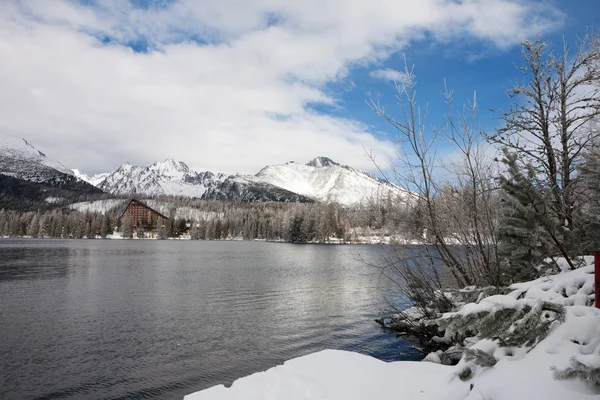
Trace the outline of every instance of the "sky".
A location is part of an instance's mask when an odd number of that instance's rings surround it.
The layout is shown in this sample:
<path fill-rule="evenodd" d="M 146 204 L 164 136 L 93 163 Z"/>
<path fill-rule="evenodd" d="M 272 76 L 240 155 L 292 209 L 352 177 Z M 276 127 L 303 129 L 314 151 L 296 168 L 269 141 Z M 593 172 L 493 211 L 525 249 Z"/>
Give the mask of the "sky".
<path fill-rule="evenodd" d="M 572 44 L 590 26 L 600 24 L 600 2 L 589 0 L 195 0 L 1 0 L 0 5 L 0 135 L 22 136 L 50 157 L 89 174 L 115 170 L 122 162 L 145 165 L 172 157 L 199 171 L 255 173 L 265 166 L 291 161 L 306 162 L 317 156 L 326 156 L 345 164 L 372 172 L 376 168 L 364 153 L 371 150 L 382 165 L 395 156 L 395 131 L 371 110 L 366 102 L 372 98 L 394 115 L 395 103 L 394 79 L 401 79 L 405 59 L 416 74 L 419 104 L 429 106 L 428 129 L 441 126 L 446 108 L 439 92 L 447 81 L 458 105 L 477 94 L 481 127 L 490 130 L 500 123 L 489 109 L 500 110 L 508 108 L 507 88 L 520 77 L 514 65 L 520 62 L 520 42 L 541 35 L 555 44 L 564 38 Z"/>

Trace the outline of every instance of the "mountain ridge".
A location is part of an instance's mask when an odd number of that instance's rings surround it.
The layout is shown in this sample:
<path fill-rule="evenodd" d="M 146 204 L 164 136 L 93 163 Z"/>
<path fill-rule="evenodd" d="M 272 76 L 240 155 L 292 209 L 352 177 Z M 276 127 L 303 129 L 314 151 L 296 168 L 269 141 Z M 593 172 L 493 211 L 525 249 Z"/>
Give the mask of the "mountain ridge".
<path fill-rule="evenodd" d="M 377 198 L 393 196 L 404 196 L 405 192 L 398 187 L 369 173 L 338 163 L 327 157 L 319 156 L 304 164 L 293 161 L 282 164 L 266 166 L 254 175 L 235 174 L 229 175 L 207 171 L 201 172 L 194 171 L 185 163 L 172 159 L 156 162 L 146 167 L 133 166 L 129 163 L 125 163 L 112 173 L 96 175 L 105 177 L 97 186 L 103 190 L 115 194 L 134 194 L 155 195 L 160 194 L 183 195 L 205 199 L 239 201 L 278 201 L 307 202 L 311 201 L 332 202 L 348 205 L 363 203 Z"/>
<path fill-rule="evenodd" d="M 361 204 L 375 199 L 405 196 L 405 192 L 398 187 L 374 175 L 336 162 L 329 157 L 319 156 L 303 164 L 292 161 L 282 164 L 268 165 L 253 175 L 216 173 L 209 171 L 198 172 L 190 168 L 186 163 L 170 158 L 144 166 L 137 166 L 127 162 L 121 165 L 114 171 L 90 176 L 78 169 L 69 170 L 60 163 L 49 158 L 24 139 L 5 137 L 0 139 L 0 174 L 37 183 L 47 182 L 55 186 L 63 182 L 69 182 L 88 191 L 87 185 L 114 195 L 175 195 L 195 198 L 247 202 L 271 201 L 288 202 L 333 202 L 345 205 Z"/>
<path fill-rule="evenodd" d="M 0 208 L 28 210 L 42 209 L 64 205 L 71 201 L 77 201 L 89 197 L 103 195 L 102 191 L 95 186 L 78 178 L 60 162 L 50 159 L 25 139 L 12 136 L 0 136 Z"/>

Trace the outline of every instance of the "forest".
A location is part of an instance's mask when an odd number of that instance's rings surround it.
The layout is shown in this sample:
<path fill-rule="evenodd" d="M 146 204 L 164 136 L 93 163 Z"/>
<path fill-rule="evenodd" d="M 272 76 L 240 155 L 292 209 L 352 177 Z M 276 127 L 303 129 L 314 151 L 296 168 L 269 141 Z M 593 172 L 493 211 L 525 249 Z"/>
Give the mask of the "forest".
<path fill-rule="evenodd" d="M 298 243 L 359 242 L 359 237 L 388 237 L 392 235 L 406 240 L 419 235 L 421 230 L 413 212 L 408 207 L 396 207 L 391 204 L 370 202 L 365 205 L 347 207 L 332 203 L 281 203 L 277 202 L 249 203 L 195 199 L 184 197 L 159 196 L 144 200 L 147 204 L 170 217 L 164 231 L 155 232 L 158 238 L 177 238 L 187 235 L 194 240 L 219 240 L 232 239 L 282 241 Z M 119 218 L 127 201 L 123 199 L 120 205 L 103 212 L 95 211 L 79 211 L 68 208 L 21 212 L 13 210 L 0 210 L 0 236 L 46 238 L 106 238 L 118 231 L 125 237 L 147 237 L 153 234 L 142 229 L 136 230 Z"/>

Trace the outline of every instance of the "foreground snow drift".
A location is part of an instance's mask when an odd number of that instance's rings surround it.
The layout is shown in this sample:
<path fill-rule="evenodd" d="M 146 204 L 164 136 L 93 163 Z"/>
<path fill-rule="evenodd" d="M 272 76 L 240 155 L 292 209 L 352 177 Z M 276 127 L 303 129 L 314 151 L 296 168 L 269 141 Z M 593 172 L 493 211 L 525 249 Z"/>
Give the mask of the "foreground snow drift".
<path fill-rule="evenodd" d="M 425 359 L 432 362 L 396 362 L 388 363 L 357 353 L 333 350 L 327 350 L 291 360 L 270 370 L 239 379 L 229 389 L 221 385 L 185 396 L 185 400 L 320 399 L 338 399 L 342 400 L 383 398 L 433 400 L 515 400 L 522 399 L 569 400 L 600 399 L 600 390 L 597 376 L 600 365 L 600 309 L 592 308 L 594 267 L 591 258 L 586 258 L 584 267 L 512 286 L 510 294 L 492 296 L 464 305 L 459 311 L 443 315 L 447 320 L 527 306 L 533 309 L 544 301 L 563 306 L 564 323 L 552 323 L 547 336 L 533 347 L 526 344 L 508 347 L 505 340 L 476 336 L 468 339 L 468 353 L 478 353 L 492 362 L 487 366 L 476 365 L 465 356 L 455 367 L 437 364 L 441 358 L 434 352 Z M 587 378 L 570 380 L 557 380 L 556 375 L 575 365 L 593 371 Z M 515 331 L 524 320 L 517 320 L 507 331 Z M 539 314 L 539 319 L 552 319 L 551 311 Z M 466 368 L 470 368 L 468 376 L 463 375 Z M 495 336 L 502 337 L 504 332 L 498 332 Z"/>
<path fill-rule="evenodd" d="M 291 360 L 281 366 L 237 380 L 229 389 L 221 385 L 186 396 L 185 400 L 205 400 L 254 399 L 258 400 L 277 399 L 297 400 L 295 399 L 366 399 L 391 396 L 397 397 L 401 393 L 408 399 L 416 398 L 425 399 L 460 398 L 461 394 L 465 397 L 468 392 L 468 387 L 464 385 L 451 385 L 447 367 L 436 364 L 416 362 L 405 362 L 387 363 L 374 358 L 356 353 L 334 350 L 327 350 Z M 432 385 L 432 382 L 445 383 Z"/>
<path fill-rule="evenodd" d="M 506 400 L 529 399 L 560 400 L 599 399 L 590 387 L 580 381 L 559 381 L 554 379 L 552 365 L 560 369 L 567 367 L 571 356 L 597 363 L 600 359 L 600 312 L 593 308 L 576 306 L 569 308 L 566 322 L 553 331 L 548 337 L 529 353 L 523 354 L 517 350 L 510 356 L 505 355 L 495 366 L 467 382 L 461 381 L 457 375 L 461 366 L 447 366 L 425 362 L 396 362 L 388 363 L 357 353 L 333 350 L 327 350 L 291 360 L 280 366 L 237 380 L 229 389 L 221 385 L 185 396 L 185 400 L 214 400 L 321 399 L 342 400 L 383 398 L 433 400 L 445 399 L 452 400 Z M 491 344 L 481 340 L 478 347 L 482 349 Z"/>

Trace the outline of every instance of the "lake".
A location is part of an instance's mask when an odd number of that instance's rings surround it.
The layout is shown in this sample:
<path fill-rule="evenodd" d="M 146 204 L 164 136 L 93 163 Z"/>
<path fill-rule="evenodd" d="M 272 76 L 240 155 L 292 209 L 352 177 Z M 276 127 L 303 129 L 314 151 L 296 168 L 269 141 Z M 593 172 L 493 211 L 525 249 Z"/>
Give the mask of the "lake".
<path fill-rule="evenodd" d="M 180 399 L 186 394 L 220 384 L 230 384 L 237 378 L 275 366 L 289 359 L 328 348 L 356 351 L 385 360 L 418 359 L 419 355 L 407 342 L 384 330 L 373 322 L 382 303 L 374 268 L 357 261 L 355 253 L 373 262 L 386 254 L 386 246 L 296 245 L 264 242 L 0 239 L 0 399 L 145 399 L 149 398 Z"/>

